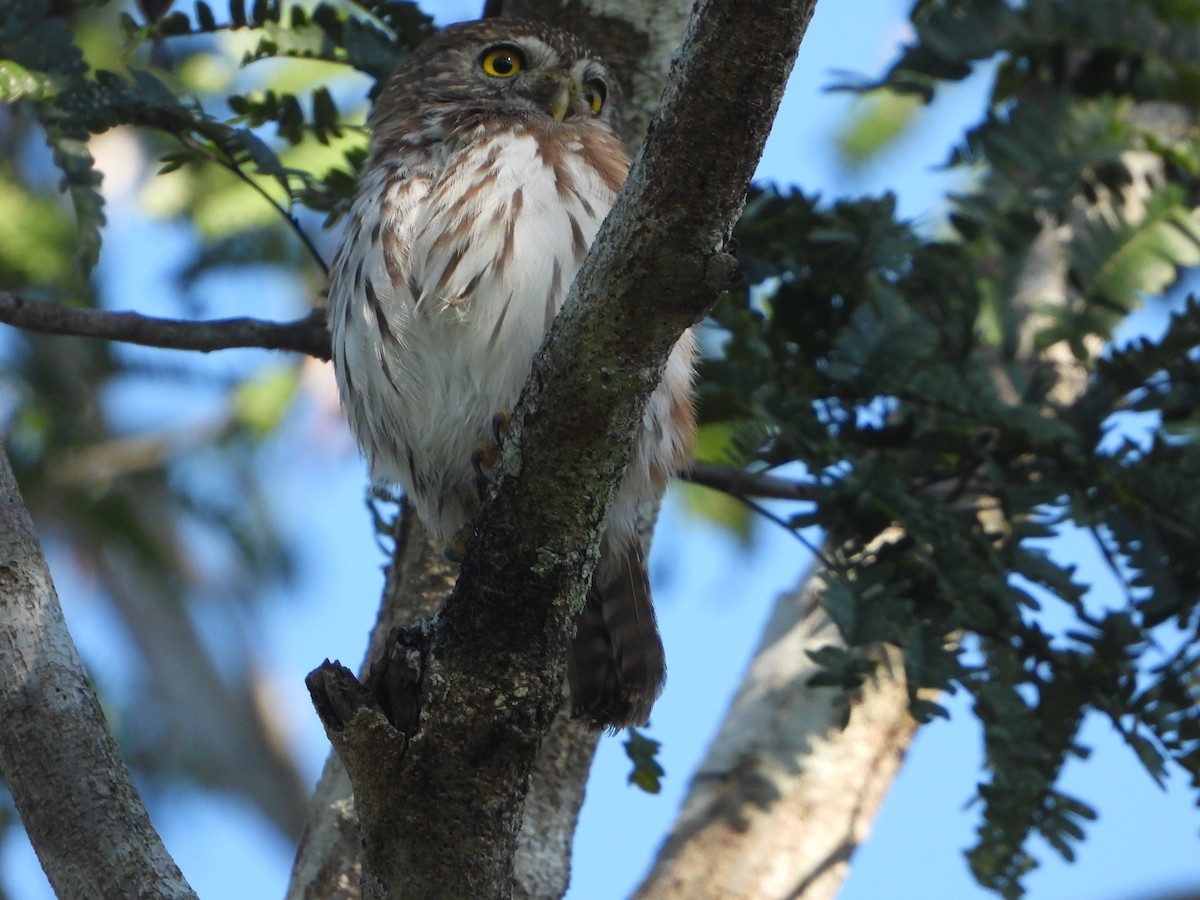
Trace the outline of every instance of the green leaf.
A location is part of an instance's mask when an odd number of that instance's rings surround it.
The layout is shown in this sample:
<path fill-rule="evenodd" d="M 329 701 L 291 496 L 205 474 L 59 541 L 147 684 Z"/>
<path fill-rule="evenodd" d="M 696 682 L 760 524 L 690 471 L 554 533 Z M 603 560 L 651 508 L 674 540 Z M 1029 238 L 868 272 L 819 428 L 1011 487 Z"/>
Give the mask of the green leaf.
<path fill-rule="evenodd" d="M 278 174 L 284 169 L 278 156 L 273 149 L 248 129 L 236 129 L 231 135 L 246 151 L 260 172 L 267 174 Z"/>
<path fill-rule="evenodd" d="M 85 141 L 56 127 L 47 128 L 47 141 L 52 146 L 54 162 L 63 174 L 61 189 L 69 194 L 75 213 L 78 236 L 76 251 L 76 263 L 84 275 L 91 271 L 98 260 L 101 244 L 101 229 L 105 223 L 103 198 L 97 189 L 101 179 Z"/>
<path fill-rule="evenodd" d="M 838 147 L 844 160 L 853 167 L 865 165 L 883 153 L 913 126 L 921 108 L 921 101 L 910 94 L 902 94 L 889 91 L 880 91 L 860 99 L 850 118 L 840 127 L 837 139 Z"/>
<path fill-rule="evenodd" d="M 0 59 L 0 101 L 12 103 L 22 100 L 41 100 L 53 95 L 55 91 L 54 79 L 47 74 L 31 71 L 12 60 Z"/>
<path fill-rule="evenodd" d="M 280 366 L 265 370 L 253 379 L 244 383 L 237 388 L 233 396 L 233 410 L 236 421 L 257 438 L 262 439 L 273 433 L 278 427 L 290 407 L 298 386 L 299 372 L 296 366 Z"/>
<path fill-rule="evenodd" d="M 1179 268 L 1200 264 L 1200 209 L 1194 209 L 1178 187 L 1168 186 L 1152 194 L 1137 222 L 1129 220 L 1119 209 L 1089 218 L 1077 229 L 1071 248 L 1072 263 L 1084 296 L 1107 312 L 1111 319 L 1132 309 L 1144 295 L 1160 292 L 1176 280 Z M 1113 326 L 1091 326 L 1091 330 L 1108 333 Z"/>
<path fill-rule="evenodd" d="M 319 138 L 323 143 L 328 141 L 327 135 L 340 136 L 341 132 L 339 112 L 330 92 L 323 86 L 312 93 L 313 123 Z"/>
<path fill-rule="evenodd" d="M 623 744 L 627 756 L 633 765 L 627 782 L 636 786 L 647 793 L 656 794 L 661 791 L 661 781 L 665 773 L 657 759 L 661 743 L 647 737 L 634 728 L 628 728 L 627 739 Z"/>

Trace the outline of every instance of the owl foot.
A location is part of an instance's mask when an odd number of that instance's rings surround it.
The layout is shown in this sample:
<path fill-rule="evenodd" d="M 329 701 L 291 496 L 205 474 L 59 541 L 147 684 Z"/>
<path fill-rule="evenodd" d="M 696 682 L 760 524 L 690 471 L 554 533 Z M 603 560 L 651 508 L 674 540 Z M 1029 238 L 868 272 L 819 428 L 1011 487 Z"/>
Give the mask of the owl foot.
<path fill-rule="evenodd" d="M 470 462 L 476 476 L 472 484 L 472 493 L 477 504 L 481 504 L 493 480 L 491 472 L 500 460 L 503 440 L 508 431 L 512 412 L 503 409 L 493 416 L 491 424 L 491 438 L 479 442 L 471 453 Z M 460 564 L 465 556 L 468 541 L 474 531 L 474 522 L 468 522 L 452 538 L 450 542 L 443 550 L 443 555 L 447 560 Z"/>
<path fill-rule="evenodd" d="M 442 551 L 444 558 L 451 563 L 460 564 L 465 557 L 468 542 L 473 532 L 473 522 L 469 522 L 452 537 L 450 542 Z"/>
<path fill-rule="evenodd" d="M 508 431 L 511 418 L 511 411 L 501 410 L 493 416 L 491 424 L 492 438 L 478 442 L 470 457 L 471 466 L 477 475 L 473 483 L 473 491 L 477 502 L 481 503 L 493 479 L 490 472 L 500 460 L 503 440 Z"/>

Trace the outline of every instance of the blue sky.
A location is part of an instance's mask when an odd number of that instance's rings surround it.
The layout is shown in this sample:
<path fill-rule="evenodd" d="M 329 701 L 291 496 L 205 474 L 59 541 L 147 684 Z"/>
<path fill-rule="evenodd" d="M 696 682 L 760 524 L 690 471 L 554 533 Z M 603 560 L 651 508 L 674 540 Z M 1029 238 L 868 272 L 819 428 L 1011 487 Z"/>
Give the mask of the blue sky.
<path fill-rule="evenodd" d="M 740 546 L 712 525 L 687 518 L 678 502 L 668 502 L 651 567 L 671 672 L 668 688 L 655 711 L 651 735 L 662 742 L 667 777 L 662 795 L 651 797 L 625 785 L 627 764 L 618 738 L 604 738 L 578 831 L 571 900 L 611 900 L 628 894 L 650 863 L 742 673 L 774 598 L 800 580 L 808 562 L 792 537 L 762 522 L 750 547 Z M 301 403 L 268 447 L 262 465 L 275 512 L 302 563 L 294 588 L 269 597 L 258 614 L 265 635 L 262 656 L 289 716 L 287 724 L 305 771 L 314 781 L 328 748 L 303 686 L 303 675 L 326 656 L 358 663 L 374 613 L 382 564 L 362 502 L 366 474 L 345 435 L 330 432 L 321 411 Z M 933 224 L 955 176 L 937 170 L 962 126 L 980 113 L 983 80 L 948 90 L 912 135 L 865 169 L 850 171 L 839 162 L 833 136 L 851 101 L 844 95 L 822 92 L 836 69 L 878 74 L 905 35 L 906 3 L 894 0 L 820 3 L 759 176 L 833 196 L 895 191 L 903 216 Z M 1200 887 L 1200 817 L 1178 775 L 1161 792 L 1101 721 L 1088 721 L 1083 738 L 1095 751 L 1090 761 L 1068 765 L 1064 787 L 1094 803 L 1100 814 L 1072 867 L 1043 847 L 1034 848 L 1044 865 L 1027 880 L 1031 900 L 1148 900 L 1171 888 Z M 949 698 L 952 719 L 922 729 L 870 837 L 855 857 L 842 897 L 848 900 L 991 897 L 970 879 L 961 852 L 972 844 L 979 811 L 967 806 L 980 775 L 980 742 L 973 720 L 960 698 Z M 151 811 L 187 877 L 205 899 L 281 896 L 293 854 L 253 813 L 229 799 L 183 790 L 158 797 Z M 158 267 L 129 268 L 150 233 L 131 202 L 112 207 L 108 270 L 128 298 L 156 297 L 189 249 L 186 231 L 154 225 Z M 64 549 L 50 544 L 51 562 L 69 620 L 92 665 L 110 665 L 120 679 L 119 636 L 84 581 L 73 576 Z M 52 897 L 27 844 L 10 840 L 0 851 L 0 868 L 11 876 L 15 900 Z M 125 408 L 128 420 L 163 421 L 168 389 L 143 388 Z M 255 281 L 256 301 L 287 316 L 292 295 L 287 279 L 267 277 Z M 236 311 L 247 288 L 245 282 L 213 283 L 214 314 Z M 216 371 L 243 372 L 263 361 L 263 355 L 250 352 L 214 356 Z M 444 22 L 473 16 L 480 3 L 429 4 Z M 1055 549 L 1096 572 L 1085 542 L 1066 538 Z M 189 408 L 186 415 L 203 420 L 204 409 Z"/>

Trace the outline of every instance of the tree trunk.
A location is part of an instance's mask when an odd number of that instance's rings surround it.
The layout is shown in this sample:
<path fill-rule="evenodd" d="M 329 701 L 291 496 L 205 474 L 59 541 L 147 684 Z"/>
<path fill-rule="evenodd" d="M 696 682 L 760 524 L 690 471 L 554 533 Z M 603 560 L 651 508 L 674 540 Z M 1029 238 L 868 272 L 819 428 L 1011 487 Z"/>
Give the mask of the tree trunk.
<path fill-rule="evenodd" d="M 97 898 L 189 898 L 195 896 L 159 839 L 106 724 L 100 706 L 66 626 L 51 577 L 6 454 L 0 451 L 0 720 L 0 768 L 37 854 L 57 896 L 63 900 L 93 900 Z"/>
<path fill-rule="evenodd" d="M 361 895 L 360 839 L 350 780 L 337 753 L 330 753 L 312 800 L 298 848 L 287 893 L 288 900 L 357 900 Z M 384 656 L 389 638 L 396 630 L 435 614 L 443 605 L 454 583 L 454 567 L 445 561 L 440 551 L 433 546 L 405 502 L 401 504 L 395 523 L 393 560 L 388 568 L 380 610 L 360 672 L 364 678 L 372 665 Z"/>
<path fill-rule="evenodd" d="M 876 650 L 877 674 L 852 695 L 837 687 L 813 688 L 806 682 L 820 669 L 804 652 L 828 645 L 845 646 L 820 604 L 823 583 L 811 576 L 803 587 L 780 598 L 766 627 L 759 648 L 703 763 L 695 774 L 683 810 L 649 874 L 635 896 L 644 900 L 671 898 L 746 900 L 833 898 L 848 870 L 850 856 L 865 836 L 895 776 L 915 730 L 898 652 Z"/>

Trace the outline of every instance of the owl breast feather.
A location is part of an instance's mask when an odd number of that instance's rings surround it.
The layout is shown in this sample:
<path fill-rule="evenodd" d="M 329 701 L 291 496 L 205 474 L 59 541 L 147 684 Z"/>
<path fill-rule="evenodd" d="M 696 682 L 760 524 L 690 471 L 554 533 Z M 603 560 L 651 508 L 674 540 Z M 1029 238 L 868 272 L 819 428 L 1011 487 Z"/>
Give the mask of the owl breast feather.
<path fill-rule="evenodd" d="M 366 174 L 331 275 L 330 318 L 339 386 L 349 422 L 369 461 L 375 481 L 402 485 L 434 539 L 448 540 L 473 513 L 471 452 L 489 434 L 494 413 L 514 406 L 537 351 L 615 195 L 616 185 L 560 141 L 551 146 L 542 135 L 522 130 L 465 147 L 451 156 L 442 172 L 420 178 L 384 160 Z"/>

